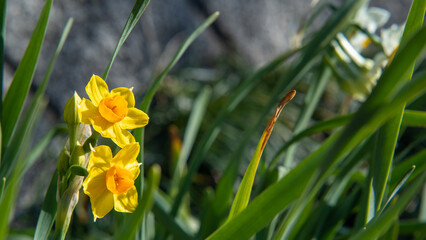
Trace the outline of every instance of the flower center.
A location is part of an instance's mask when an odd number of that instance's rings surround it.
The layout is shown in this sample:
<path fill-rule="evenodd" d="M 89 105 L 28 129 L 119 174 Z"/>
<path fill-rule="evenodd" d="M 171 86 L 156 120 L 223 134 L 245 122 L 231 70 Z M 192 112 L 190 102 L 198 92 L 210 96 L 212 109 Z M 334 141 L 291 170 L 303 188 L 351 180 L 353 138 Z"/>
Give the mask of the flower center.
<path fill-rule="evenodd" d="M 99 104 L 99 105 L 98 109 L 102 117 L 108 121 L 108 122 L 115 123 L 121 121 L 127 115 L 128 111 L 127 107 L 128 103 L 127 102 L 124 98 L 119 95 L 113 95 L 115 96 L 103 98 Z"/>
<path fill-rule="evenodd" d="M 107 171 L 106 178 L 106 185 L 108 190 L 115 194 L 122 194 L 127 192 L 130 188 L 134 186 L 133 174 L 128 170 L 117 166 L 113 166 Z"/>

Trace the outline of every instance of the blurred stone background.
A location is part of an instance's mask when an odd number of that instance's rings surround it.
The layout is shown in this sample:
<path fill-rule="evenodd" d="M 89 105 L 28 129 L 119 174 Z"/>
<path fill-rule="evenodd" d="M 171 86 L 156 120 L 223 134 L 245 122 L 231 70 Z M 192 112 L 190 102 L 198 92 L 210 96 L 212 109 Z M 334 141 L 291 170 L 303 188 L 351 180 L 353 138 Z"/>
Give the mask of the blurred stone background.
<path fill-rule="evenodd" d="M 198 38 L 188 50 L 177 67 L 214 68 L 214 60 L 235 54 L 247 64 L 256 67 L 260 66 L 286 50 L 302 19 L 311 13 L 311 0 L 261 0 L 152 0 L 147 9 L 119 53 L 112 67 L 107 81 L 111 89 L 118 86 L 135 87 L 138 101 L 152 79 L 168 62 L 183 40 L 205 19 L 215 11 L 220 11 L 220 16 L 216 23 Z M 121 31 L 134 2 L 130 0 L 56 0 L 53 4 L 45 41 L 31 91 L 34 92 L 42 79 L 50 57 L 54 50 L 67 20 L 72 17 L 74 21 L 70 34 L 57 61 L 46 93 L 49 99 L 48 109 L 43 118 L 43 123 L 38 130 L 40 137 L 56 123 L 61 122 L 62 108 L 75 89 L 81 96 L 86 97 L 84 88 L 92 74 L 102 74 L 112 54 Z M 6 89 L 24 52 L 43 5 L 44 0 L 14 0 L 7 2 L 7 19 L 5 61 L 6 67 L 4 89 Z M 26 209 L 35 203 L 41 203 L 55 165 L 52 161 L 57 153 L 39 160 L 34 168 L 39 170 L 29 172 L 24 181 L 16 215 L 20 214 L 20 209 Z M 373 0 L 370 5 L 388 9 L 392 14 L 388 26 L 392 23 L 401 23 L 406 19 L 411 0 Z M 40 174 L 44 176 L 40 184 L 33 184 L 33 179 L 39 179 Z M 35 209 L 34 213 L 37 217 L 39 209 Z M 333 0 L 338 6 L 340 1 Z"/>

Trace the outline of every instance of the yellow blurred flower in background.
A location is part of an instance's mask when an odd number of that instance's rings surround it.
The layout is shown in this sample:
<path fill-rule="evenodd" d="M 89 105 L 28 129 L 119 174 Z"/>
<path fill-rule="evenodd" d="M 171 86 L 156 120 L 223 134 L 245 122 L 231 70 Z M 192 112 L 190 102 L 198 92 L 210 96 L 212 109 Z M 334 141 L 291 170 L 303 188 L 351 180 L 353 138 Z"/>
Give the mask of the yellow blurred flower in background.
<path fill-rule="evenodd" d="M 133 182 L 138 176 L 140 172 L 139 165 L 136 159 L 139 153 L 140 149 L 138 142 L 124 146 L 113 158 L 111 150 L 108 146 L 102 145 L 93 149 L 89 162 L 88 169 L 89 174 L 83 183 L 84 193 L 90 197 L 92 209 L 94 216 L 94 220 L 104 217 L 108 213 L 114 208 L 117 212 L 133 212 L 136 208 L 138 204 L 138 194 Z"/>
<path fill-rule="evenodd" d="M 80 104 L 81 122 L 85 124 L 89 124 L 93 125 L 94 129 L 106 138 L 111 138 L 118 146 L 123 147 L 127 144 L 134 143 L 135 139 L 132 134 L 125 129 L 133 129 L 143 127 L 148 124 L 149 118 L 147 114 L 140 110 L 135 108 L 135 101 L 133 93 L 131 89 L 122 87 L 116 88 L 109 92 L 106 82 L 100 77 L 94 74 L 85 88 L 90 100 L 83 98 Z"/>

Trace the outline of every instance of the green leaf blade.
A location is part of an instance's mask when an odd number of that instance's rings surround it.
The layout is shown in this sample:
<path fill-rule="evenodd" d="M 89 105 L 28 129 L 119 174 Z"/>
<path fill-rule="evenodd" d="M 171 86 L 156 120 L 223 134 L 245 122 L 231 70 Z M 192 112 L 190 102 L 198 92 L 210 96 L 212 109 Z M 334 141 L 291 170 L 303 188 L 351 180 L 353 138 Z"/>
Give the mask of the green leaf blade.
<path fill-rule="evenodd" d="M 56 194 L 57 188 L 58 176 L 57 171 L 55 171 L 50 183 L 43 202 L 42 207 L 37 223 L 34 236 L 34 240 L 44 240 L 48 239 L 48 237 L 56 217 L 57 207 Z"/>
<path fill-rule="evenodd" d="M 295 96 L 296 92 L 294 89 L 284 96 L 271 119 L 268 124 L 261 137 L 248 167 L 235 197 L 233 204 L 232 204 L 230 213 L 228 217 L 228 221 L 237 215 L 243 210 L 245 209 L 249 201 L 255 177 L 260 159 L 267 142 L 271 134 L 276 121 L 286 104 Z"/>
<path fill-rule="evenodd" d="M 179 183 L 184 171 L 184 168 L 186 164 L 192 149 L 202 121 L 203 121 L 205 112 L 211 95 L 211 91 L 210 87 L 205 87 L 199 95 L 195 101 L 195 103 L 191 112 L 185 132 L 182 147 L 174 172 L 171 185 L 170 193 L 174 193 L 178 191 Z"/>
<path fill-rule="evenodd" d="M 136 1 L 127 20 L 123 29 L 120 37 L 115 48 L 112 56 L 102 76 L 102 78 L 106 81 L 107 78 L 111 67 L 120 49 L 133 29 L 136 24 L 137 23 L 147 7 L 150 1 L 151 0 L 136 0 Z"/>
<path fill-rule="evenodd" d="M 1 120 L 3 134 L 2 150 L 6 147 L 15 129 L 17 123 L 22 111 L 25 100 L 29 91 L 36 67 L 41 48 L 43 43 L 53 0 L 47 0 L 43 8 L 38 21 L 24 55 L 16 71 L 11 84 L 5 96 L 2 108 L 2 122 Z"/>

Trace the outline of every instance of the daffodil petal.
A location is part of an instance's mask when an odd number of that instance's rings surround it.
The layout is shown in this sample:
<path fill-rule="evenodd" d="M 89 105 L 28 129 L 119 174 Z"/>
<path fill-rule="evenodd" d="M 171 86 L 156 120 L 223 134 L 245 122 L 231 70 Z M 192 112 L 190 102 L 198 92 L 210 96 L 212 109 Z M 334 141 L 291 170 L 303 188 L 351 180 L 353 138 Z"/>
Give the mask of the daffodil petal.
<path fill-rule="evenodd" d="M 114 194 L 114 209 L 119 212 L 134 212 L 136 208 L 138 205 L 138 194 L 135 186 L 131 187 L 126 193 L 120 194 Z"/>
<path fill-rule="evenodd" d="M 88 124 L 93 125 L 94 129 L 98 132 L 104 137 L 109 138 L 111 138 L 111 134 L 113 133 L 112 129 L 113 123 L 111 123 L 104 119 L 100 114 L 97 107 L 89 100 L 83 98 L 81 102 L 80 103 L 80 108 L 79 106 L 81 117 L 81 122 L 85 124 Z"/>
<path fill-rule="evenodd" d="M 109 95 L 108 87 L 105 81 L 100 77 L 96 75 L 93 75 L 90 80 L 85 89 L 89 97 L 95 106 L 98 106 L 101 100 Z"/>
<path fill-rule="evenodd" d="M 120 126 L 124 129 L 133 129 L 143 127 L 147 125 L 149 121 L 149 119 L 148 115 L 141 110 L 134 108 L 129 108 L 128 111 L 127 115 L 124 119 L 119 122 Z"/>
<path fill-rule="evenodd" d="M 100 115 L 97 108 L 93 104 L 90 100 L 83 98 L 80 102 L 79 106 L 79 110 L 81 119 L 81 122 L 85 124 L 93 124 L 93 116 Z"/>
<path fill-rule="evenodd" d="M 105 170 L 103 171 L 107 171 L 110 166 L 110 162 L 112 158 L 112 154 L 111 150 L 108 146 L 102 145 L 101 146 L 95 147 L 93 152 L 91 154 L 88 167 L 88 171 L 90 172 L 95 168 L 99 168 Z"/>
<path fill-rule="evenodd" d="M 106 124 L 104 125 L 93 125 L 94 129 L 102 135 L 102 137 L 107 138 L 114 138 L 115 136 L 115 134 L 113 130 L 113 124 Z"/>
<path fill-rule="evenodd" d="M 138 143 L 133 143 L 127 145 L 119 151 L 111 161 L 111 164 L 114 165 L 124 168 L 130 171 L 133 175 L 133 179 L 136 179 L 140 172 L 140 168 L 139 167 L 138 162 L 136 159 L 139 153 L 140 149 L 140 147 Z"/>
<path fill-rule="evenodd" d="M 96 198 L 91 198 L 91 202 L 92 210 L 93 213 L 96 218 L 101 218 L 103 217 L 113 209 L 114 205 L 114 196 L 110 191 L 105 188 L 104 192 Z"/>
<path fill-rule="evenodd" d="M 120 88 L 116 88 L 111 91 L 111 95 L 119 95 L 124 98 L 127 102 L 128 103 L 127 107 L 129 108 L 133 108 L 135 105 L 135 100 L 133 92 L 128 88 L 122 87 L 118 87 Z"/>
<path fill-rule="evenodd" d="M 105 178 L 107 173 L 99 168 L 93 168 L 90 172 L 88 176 L 83 183 L 84 193 L 88 195 L 90 198 L 93 213 L 96 218 L 101 218 L 105 216 L 113 207 L 114 200 L 113 195 L 106 187 L 106 183 Z"/>
<path fill-rule="evenodd" d="M 122 148 L 131 143 L 135 143 L 135 139 L 133 135 L 128 131 L 124 129 L 121 128 L 118 124 L 114 124 L 112 129 L 114 134 L 114 137 L 111 137 L 111 140 L 115 142 L 116 144 Z"/>
<path fill-rule="evenodd" d="M 88 195 L 91 199 L 91 201 L 101 196 L 107 188 L 106 185 L 106 171 L 104 171 L 98 168 L 95 168 L 90 171 L 88 176 L 86 178 L 83 183 L 83 187 L 84 193 Z"/>

